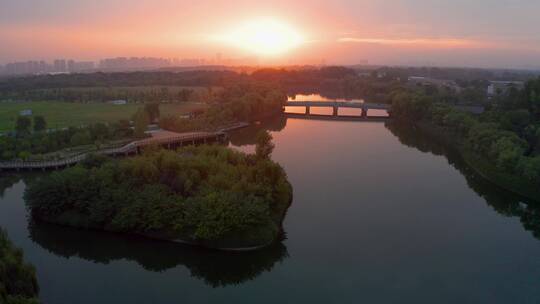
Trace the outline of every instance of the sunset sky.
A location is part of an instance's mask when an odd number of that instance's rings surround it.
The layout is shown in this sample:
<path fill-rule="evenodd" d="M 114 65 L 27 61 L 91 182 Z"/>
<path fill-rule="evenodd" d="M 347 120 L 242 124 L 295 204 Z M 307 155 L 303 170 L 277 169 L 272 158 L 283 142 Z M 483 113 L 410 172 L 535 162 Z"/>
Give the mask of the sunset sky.
<path fill-rule="evenodd" d="M 272 1 L 202 0 L 195 1 L 175 0 L 0 0 L 0 64 L 18 60 L 68 58 L 91 60 L 119 56 L 143 56 L 187 58 L 214 57 L 217 52 L 231 58 L 251 58 L 255 64 L 312 64 L 324 61 L 328 64 L 352 64 L 367 60 L 373 64 L 428 65 L 498 67 L 540 67 L 540 0 L 407 0 L 373 1 L 361 0 L 276 0 Z"/>

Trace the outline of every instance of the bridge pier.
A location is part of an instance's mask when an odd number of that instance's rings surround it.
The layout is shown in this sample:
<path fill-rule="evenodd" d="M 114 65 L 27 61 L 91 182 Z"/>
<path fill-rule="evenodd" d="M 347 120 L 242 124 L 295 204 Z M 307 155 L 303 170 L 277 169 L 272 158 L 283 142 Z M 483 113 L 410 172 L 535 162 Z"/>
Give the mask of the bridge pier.
<path fill-rule="evenodd" d="M 305 113 L 306 115 L 310 115 L 310 106 L 306 106 L 306 110 Z"/>
<path fill-rule="evenodd" d="M 333 116 L 338 116 L 338 109 L 340 109 L 336 106 L 334 106 L 333 109 Z"/>
<path fill-rule="evenodd" d="M 362 118 L 366 118 L 367 116 L 368 109 L 366 108 L 362 108 L 361 115 Z"/>

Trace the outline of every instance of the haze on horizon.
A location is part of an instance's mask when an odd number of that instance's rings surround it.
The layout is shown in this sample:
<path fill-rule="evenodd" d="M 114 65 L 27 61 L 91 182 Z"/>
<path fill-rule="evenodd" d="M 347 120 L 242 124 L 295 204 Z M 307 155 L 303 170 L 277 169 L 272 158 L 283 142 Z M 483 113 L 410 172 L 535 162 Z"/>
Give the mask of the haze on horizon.
<path fill-rule="evenodd" d="M 213 57 L 217 52 L 231 58 L 250 58 L 253 63 L 266 64 L 314 64 L 324 62 L 328 64 L 354 64 L 367 60 L 372 64 L 422 65 L 524 68 L 540 68 L 540 38 L 538 13 L 540 9 L 540 2 L 535 0 L 396 0 L 392 1 L 344 0 L 327 1 L 317 0 L 282 0 L 268 1 L 216 0 L 212 1 L 162 0 L 91 0 L 2 0 L 0 15 L 0 63 L 23 60 L 69 58 L 96 60 L 104 57 L 131 56 L 190 58 Z"/>

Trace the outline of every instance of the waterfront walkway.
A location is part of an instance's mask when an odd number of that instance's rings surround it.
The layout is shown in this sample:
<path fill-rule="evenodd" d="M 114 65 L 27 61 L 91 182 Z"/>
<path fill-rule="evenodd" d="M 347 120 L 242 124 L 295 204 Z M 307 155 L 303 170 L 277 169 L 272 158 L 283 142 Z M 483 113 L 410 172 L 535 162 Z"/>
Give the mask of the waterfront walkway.
<path fill-rule="evenodd" d="M 125 156 L 139 154 L 145 147 L 152 146 L 158 146 L 169 149 L 175 149 L 182 146 L 219 142 L 223 142 L 227 135 L 223 131 L 213 132 L 198 132 L 178 133 L 167 131 L 158 131 L 151 134 L 150 138 L 139 140 L 123 145 L 95 151 L 83 153 L 69 157 L 57 160 L 35 161 L 27 161 L 19 160 L 0 162 L 0 170 L 56 170 L 74 165 L 82 161 L 90 154 L 97 154 L 111 156 Z"/>

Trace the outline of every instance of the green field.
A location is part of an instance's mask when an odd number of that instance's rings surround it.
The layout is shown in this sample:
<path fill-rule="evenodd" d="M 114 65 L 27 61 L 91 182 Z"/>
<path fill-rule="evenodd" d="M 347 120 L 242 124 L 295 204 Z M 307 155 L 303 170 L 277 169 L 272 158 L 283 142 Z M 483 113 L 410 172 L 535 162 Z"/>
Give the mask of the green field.
<path fill-rule="evenodd" d="M 48 124 L 48 128 L 60 128 L 72 126 L 78 126 L 82 124 L 89 124 L 99 122 L 115 122 L 122 119 L 129 120 L 139 107 L 143 106 L 140 104 L 115 105 L 103 103 L 92 103 L 88 104 L 76 103 L 52 102 L 26 102 L 16 103 L 6 102 L 0 104 L 0 132 L 5 132 L 13 130 L 16 118 L 21 110 L 30 109 L 33 111 L 33 116 L 40 115 L 44 116 Z M 204 104 L 187 102 L 176 104 L 161 104 L 160 111 L 162 115 L 178 115 L 188 113 L 196 109 L 206 108 Z"/>

